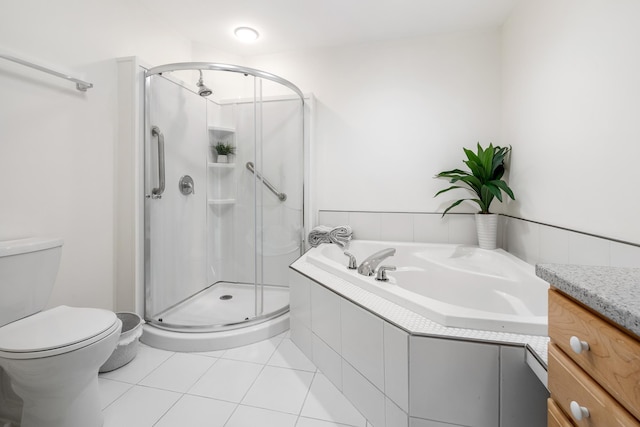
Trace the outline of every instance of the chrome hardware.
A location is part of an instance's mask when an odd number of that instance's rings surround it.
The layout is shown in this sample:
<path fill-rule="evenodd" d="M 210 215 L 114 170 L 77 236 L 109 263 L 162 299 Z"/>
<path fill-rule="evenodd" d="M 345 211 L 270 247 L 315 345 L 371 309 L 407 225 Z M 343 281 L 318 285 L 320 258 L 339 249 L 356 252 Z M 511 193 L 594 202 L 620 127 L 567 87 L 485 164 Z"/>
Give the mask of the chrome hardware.
<path fill-rule="evenodd" d="M 252 162 L 246 162 L 246 168 L 251 172 L 259 179 L 263 182 L 263 183 L 273 194 L 277 196 L 280 201 L 284 201 L 288 198 L 286 194 L 278 191 L 270 182 L 259 173 L 255 172 L 254 163 Z"/>
<path fill-rule="evenodd" d="M 380 281 L 386 282 L 389 280 L 386 274 L 387 271 L 394 271 L 397 269 L 396 266 L 392 266 L 384 265 L 386 266 L 381 266 L 378 268 L 375 280 Z"/>
<path fill-rule="evenodd" d="M 17 57 L 12 54 L 0 52 L 0 58 L 14 62 L 49 74 L 75 83 L 77 91 L 86 92 L 88 89 L 93 88 L 93 84 L 73 77 L 65 73 L 22 59 Z"/>
<path fill-rule="evenodd" d="M 367 276 L 373 276 L 376 269 L 379 264 L 385 259 L 392 256 L 396 253 L 396 248 L 388 248 L 377 252 L 373 254 L 367 258 L 362 262 L 358 268 L 358 273 Z"/>
<path fill-rule="evenodd" d="M 347 268 L 350 269 L 357 269 L 357 262 L 355 256 L 350 253 L 346 251 L 344 253 L 345 256 L 349 257 L 349 260 Z"/>
<path fill-rule="evenodd" d="M 159 185 L 158 187 L 152 189 L 152 199 L 157 199 L 161 198 L 163 193 L 165 189 L 165 171 L 164 148 L 164 137 L 161 131 L 157 126 L 153 126 L 151 130 L 152 137 L 157 135 L 158 143 L 158 163 Z"/>
<path fill-rule="evenodd" d="M 195 190 L 194 183 L 193 179 L 188 175 L 187 175 L 180 177 L 179 184 L 179 188 L 180 192 L 184 195 L 195 194 Z"/>

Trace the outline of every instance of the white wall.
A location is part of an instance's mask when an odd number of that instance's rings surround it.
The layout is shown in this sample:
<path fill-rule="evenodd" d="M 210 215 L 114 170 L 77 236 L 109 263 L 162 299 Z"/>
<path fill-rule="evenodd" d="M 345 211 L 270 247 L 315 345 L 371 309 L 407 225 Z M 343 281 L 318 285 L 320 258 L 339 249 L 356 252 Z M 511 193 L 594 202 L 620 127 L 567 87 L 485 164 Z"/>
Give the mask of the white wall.
<path fill-rule="evenodd" d="M 500 32 L 492 31 L 447 34 L 382 43 L 342 47 L 251 58 L 248 65 L 269 71 L 293 82 L 304 92 L 312 92 L 316 97 L 315 150 L 312 154 L 316 203 L 317 209 L 400 211 L 437 211 L 450 199 L 433 199 L 434 193 L 445 186 L 447 182 L 433 179 L 434 174 L 444 169 L 462 166 L 462 146 L 472 146 L 478 141 L 499 143 L 500 121 Z"/>
<path fill-rule="evenodd" d="M 510 182 L 519 201 L 509 205 L 507 212 L 515 216 L 634 243 L 640 244 L 640 227 L 636 226 L 640 211 L 640 199 L 636 185 L 639 175 L 637 161 L 640 157 L 640 51 L 637 44 L 640 39 L 640 2 L 633 0 L 532 0 L 519 3 L 503 28 L 503 141 L 513 145 Z"/>
<path fill-rule="evenodd" d="M 18 2 L 3 2 L 0 18 L 0 49 L 60 68 L 94 83 L 95 87 L 83 94 L 75 90 L 74 84 L 0 59 L 0 240 L 39 235 L 61 237 L 65 242 L 60 269 L 50 305 L 63 304 L 112 308 L 114 287 L 115 142 L 117 137 L 116 92 L 116 57 L 138 55 L 151 64 L 188 60 L 190 56 L 190 43 L 156 22 L 153 17 L 132 2 L 121 0 L 99 0 L 95 1 L 63 0 L 52 2 L 27 0 Z"/>

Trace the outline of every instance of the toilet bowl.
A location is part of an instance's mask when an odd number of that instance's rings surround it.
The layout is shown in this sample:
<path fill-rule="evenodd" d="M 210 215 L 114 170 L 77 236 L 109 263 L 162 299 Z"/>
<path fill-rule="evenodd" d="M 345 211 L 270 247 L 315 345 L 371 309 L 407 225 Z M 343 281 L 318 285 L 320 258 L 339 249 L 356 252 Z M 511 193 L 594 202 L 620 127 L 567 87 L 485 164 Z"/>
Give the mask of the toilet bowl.
<path fill-rule="evenodd" d="M 16 294 L 26 295 L 31 298 L 23 303 L 26 309 L 13 309 L 13 318 L 8 318 L 0 302 L 0 339 L 0 367 L 9 378 L 13 391 L 23 400 L 21 427 L 101 427 L 103 423 L 98 385 L 98 369 L 109 357 L 117 345 L 122 325 L 115 313 L 103 309 L 60 306 L 44 311 L 34 300 L 47 301 L 51 291 L 45 290 L 46 298 L 42 295 L 41 286 L 35 286 L 35 280 L 43 286 L 56 277 L 44 279 L 42 274 L 31 274 L 34 270 L 58 273 L 48 264 L 59 261 L 59 253 L 42 253 L 60 251 L 61 241 L 30 239 L 27 241 L 0 242 L 0 300 L 16 299 Z M 34 286 L 38 289 L 28 292 L 17 286 Z M 44 263 L 28 268 L 30 260 Z M 52 260 L 47 254 L 58 258 Z"/>
<path fill-rule="evenodd" d="M 22 427 L 42 426 L 53 427 L 100 427 L 103 423 L 98 385 L 98 369 L 109 357 L 116 346 L 120 335 L 121 321 L 111 312 L 104 310 L 60 306 L 39 313 L 0 328 L 0 365 L 9 376 L 14 392 L 23 399 Z"/>

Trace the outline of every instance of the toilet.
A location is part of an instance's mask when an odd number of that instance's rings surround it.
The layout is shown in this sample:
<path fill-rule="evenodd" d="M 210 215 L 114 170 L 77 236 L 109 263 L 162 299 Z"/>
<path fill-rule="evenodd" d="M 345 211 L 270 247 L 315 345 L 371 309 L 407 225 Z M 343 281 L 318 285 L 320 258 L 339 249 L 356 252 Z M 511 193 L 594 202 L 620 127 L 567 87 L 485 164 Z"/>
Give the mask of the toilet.
<path fill-rule="evenodd" d="M 22 399 L 22 413 L 20 423 L 21 427 L 98 427 L 103 425 L 103 419 L 98 384 L 98 369 L 110 356 L 117 344 L 122 326 L 121 322 L 113 312 L 101 309 L 61 306 L 44 310 L 50 296 L 58 269 L 63 243 L 60 239 L 31 238 L 0 242 L 0 369 L 8 378 L 12 391 Z"/>

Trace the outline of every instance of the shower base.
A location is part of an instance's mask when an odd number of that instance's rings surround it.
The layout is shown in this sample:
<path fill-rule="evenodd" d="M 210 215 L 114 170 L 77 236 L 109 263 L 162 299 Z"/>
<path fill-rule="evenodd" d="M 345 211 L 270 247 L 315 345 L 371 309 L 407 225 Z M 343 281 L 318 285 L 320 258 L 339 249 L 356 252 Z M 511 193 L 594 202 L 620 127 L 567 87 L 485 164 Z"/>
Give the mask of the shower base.
<path fill-rule="evenodd" d="M 141 341 L 153 347 L 174 351 L 205 351 L 220 350 L 245 345 L 272 337 L 287 330 L 289 326 L 288 304 L 289 300 L 289 291 L 287 287 L 264 285 L 262 316 L 255 317 L 255 286 L 251 284 L 220 282 L 212 286 L 156 316 L 144 326 Z"/>

